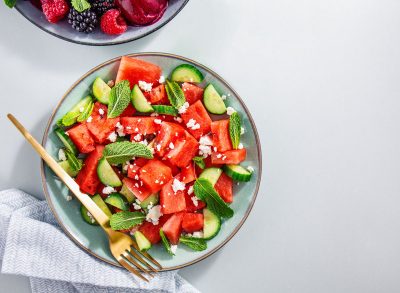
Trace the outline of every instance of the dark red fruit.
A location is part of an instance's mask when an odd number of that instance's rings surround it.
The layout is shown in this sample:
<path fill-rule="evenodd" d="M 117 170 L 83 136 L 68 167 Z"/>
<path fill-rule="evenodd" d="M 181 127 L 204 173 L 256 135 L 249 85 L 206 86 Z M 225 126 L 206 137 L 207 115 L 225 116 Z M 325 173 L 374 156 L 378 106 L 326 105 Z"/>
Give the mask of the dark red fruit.
<path fill-rule="evenodd" d="M 44 13 L 47 20 L 52 23 L 56 23 L 67 15 L 69 11 L 69 6 L 66 0 L 41 0 L 42 7 L 43 13 Z"/>
<path fill-rule="evenodd" d="M 112 9 L 105 12 L 101 18 L 100 25 L 102 31 L 107 34 L 112 35 L 118 35 L 124 33 L 127 29 L 127 25 L 119 10 L 115 9 Z"/>
<path fill-rule="evenodd" d="M 168 0 L 116 0 L 115 3 L 121 10 L 124 16 L 129 23 L 133 25 L 140 25 L 138 26 L 148 25 L 153 23 L 160 19 L 164 13 L 168 5 Z"/>

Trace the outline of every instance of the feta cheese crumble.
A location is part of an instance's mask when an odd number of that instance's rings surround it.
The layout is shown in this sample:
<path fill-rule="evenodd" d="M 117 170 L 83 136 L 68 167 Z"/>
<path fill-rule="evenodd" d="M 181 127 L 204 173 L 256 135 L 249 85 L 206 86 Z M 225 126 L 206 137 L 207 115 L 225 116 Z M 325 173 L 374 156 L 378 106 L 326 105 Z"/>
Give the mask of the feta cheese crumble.
<path fill-rule="evenodd" d="M 111 142 L 115 142 L 117 138 L 117 133 L 116 132 L 112 132 L 108 137 L 108 138 Z"/>
<path fill-rule="evenodd" d="M 192 196 L 191 199 L 195 207 L 196 206 L 197 208 L 198 204 L 198 198 L 196 196 Z"/>
<path fill-rule="evenodd" d="M 146 216 L 146 221 L 150 222 L 154 225 L 158 225 L 159 223 L 159 218 L 162 216 L 161 207 L 160 205 L 157 205 L 150 208 Z"/>
<path fill-rule="evenodd" d="M 161 150 L 161 146 L 162 145 L 158 144 L 156 146 L 157 151 L 160 151 Z"/>
<path fill-rule="evenodd" d="M 141 206 L 134 202 L 135 203 L 132 203 L 133 208 L 136 210 L 140 210 L 141 208 Z"/>
<path fill-rule="evenodd" d="M 154 123 L 158 124 L 162 124 L 162 120 L 160 119 L 154 119 Z"/>
<path fill-rule="evenodd" d="M 171 142 L 169 145 L 169 147 L 171 150 L 174 149 L 174 144 Z"/>
<path fill-rule="evenodd" d="M 146 92 L 151 92 L 153 84 L 152 83 L 148 83 L 144 81 L 138 81 L 138 84 L 140 88 L 141 89 Z"/>
<path fill-rule="evenodd" d="M 161 84 L 165 83 L 165 77 L 162 75 L 161 75 L 158 82 Z"/>
<path fill-rule="evenodd" d="M 80 107 L 79 110 L 80 113 L 83 113 L 84 111 L 84 107 Z"/>
<path fill-rule="evenodd" d="M 247 169 L 248 170 L 251 172 L 254 172 L 254 168 L 252 166 L 248 166 Z"/>
<path fill-rule="evenodd" d="M 243 147 L 244 147 L 242 143 L 239 143 L 238 148 L 239 149 L 243 149 Z"/>
<path fill-rule="evenodd" d="M 177 250 L 177 247 L 179 246 L 175 245 L 171 245 L 171 247 L 170 248 L 172 253 L 175 254 Z"/>
<path fill-rule="evenodd" d="M 182 123 L 183 119 L 180 117 L 175 117 L 173 118 L 176 122 L 181 123 Z"/>
<path fill-rule="evenodd" d="M 58 159 L 61 161 L 65 161 L 67 160 L 65 152 L 63 149 L 59 149 L 58 154 Z"/>
<path fill-rule="evenodd" d="M 135 141 L 140 141 L 141 139 L 141 135 L 139 134 L 137 134 L 133 137 Z"/>
<path fill-rule="evenodd" d="M 195 231 L 197 232 L 193 232 L 192 237 L 197 238 L 202 238 L 204 237 L 204 233 L 201 231 Z"/>
<path fill-rule="evenodd" d="M 222 97 L 221 95 L 222 100 L 226 100 L 227 96 L 223 94 Z"/>
<path fill-rule="evenodd" d="M 101 107 L 98 111 L 100 115 L 104 115 L 105 113 L 103 109 Z"/>
<path fill-rule="evenodd" d="M 197 123 L 197 121 L 191 118 L 186 125 L 187 127 L 188 128 L 193 130 L 200 129 L 200 125 L 201 124 Z"/>
<path fill-rule="evenodd" d="M 202 136 L 199 141 L 199 154 L 205 158 L 211 155 L 212 149 L 212 141 L 209 136 Z"/>
<path fill-rule="evenodd" d="M 114 192 L 116 192 L 116 191 L 113 187 L 109 186 L 107 186 L 103 188 L 102 193 L 105 194 L 110 194 Z"/>
<path fill-rule="evenodd" d="M 244 127 L 241 127 L 241 130 L 240 135 L 242 135 L 246 132 L 245 131 Z"/>
<path fill-rule="evenodd" d="M 123 125 L 119 122 L 116 124 L 117 131 L 116 131 L 119 137 L 120 136 L 125 136 L 124 129 Z"/>
<path fill-rule="evenodd" d="M 231 107 L 227 107 L 227 114 L 230 115 L 231 115 L 235 112 L 237 111 L 235 109 Z"/>
<path fill-rule="evenodd" d="M 93 119 L 93 117 L 91 116 L 89 116 L 86 121 L 89 123 L 91 123 Z"/>
<path fill-rule="evenodd" d="M 172 186 L 172 188 L 175 194 L 178 191 L 184 191 L 185 189 L 185 183 L 182 182 L 175 178 L 174 178 Z"/>
<path fill-rule="evenodd" d="M 70 195 L 69 194 L 66 198 L 67 201 L 72 201 L 73 197 Z"/>
<path fill-rule="evenodd" d="M 194 190 L 193 185 L 189 187 L 188 190 L 188 195 L 189 195 L 193 194 Z"/>
<path fill-rule="evenodd" d="M 181 114 L 185 113 L 187 110 L 189 106 L 189 104 L 190 103 L 186 102 L 178 109 L 178 113 Z"/>
<path fill-rule="evenodd" d="M 89 217 L 91 222 L 94 223 L 95 223 L 95 219 L 94 218 L 90 212 L 87 212 L 87 216 Z"/>

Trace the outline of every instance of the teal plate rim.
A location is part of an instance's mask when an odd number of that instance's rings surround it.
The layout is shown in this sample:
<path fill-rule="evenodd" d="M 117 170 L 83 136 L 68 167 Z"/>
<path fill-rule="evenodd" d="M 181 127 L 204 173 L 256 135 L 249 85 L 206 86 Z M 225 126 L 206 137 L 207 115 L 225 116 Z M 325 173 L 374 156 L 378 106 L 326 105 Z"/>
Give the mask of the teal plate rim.
<path fill-rule="evenodd" d="M 124 56 L 130 57 L 153 56 L 174 58 L 186 62 L 194 64 L 204 70 L 209 72 L 229 89 L 237 98 L 242 107 L 243 107 L 253 129 L 255 136 L 256 145 L 258 153 L 258 159 L 259 169 L 257 173 L 257 179 L 255 188 L 249 205 L 242 219 L 230 234 L 217 246 L 205 254 L 191 261 L 172 267 L 164 268 L 159 271 L 167 271 L 180 269 L 196 263 L 212 255 L 220 249 L 233 238 L 240 229 L 248 217 L 253 207 L 258 194 L 262 176 L 262 155 L 259 137 L 257 129 L 253 119 L 246 105 L 238 94 L 222 77 L 212 70 L 205 66 L 191 59 L 177 55 L 168 53 L 154 52 L 142 52 L 123 55 L 104 62 L 88 71 L 77 80 L 65 93 L 57 104 L 50 117 L 46 126 L 42 141 L 42 146 L 44 146 L 48 138 L 48 134 L 52 124 L 51 124 L 57 111 L 68 95 L 79 83 L 89 75 L 101 68 L 120 59 Z M 45 163 L 42 159 L 40 170 L 42 181 L 42 185 L 46 200 L 55 218 L 62 229 L 70 239 L 76 243 L 81 248 L 93 256 L 107 263 L 117 267 L 122 267 L 117 263 L 111 262 L 86 247 L 63 223 L 59 218 L 51 199 L 46 182 L 45 167 Z"/>

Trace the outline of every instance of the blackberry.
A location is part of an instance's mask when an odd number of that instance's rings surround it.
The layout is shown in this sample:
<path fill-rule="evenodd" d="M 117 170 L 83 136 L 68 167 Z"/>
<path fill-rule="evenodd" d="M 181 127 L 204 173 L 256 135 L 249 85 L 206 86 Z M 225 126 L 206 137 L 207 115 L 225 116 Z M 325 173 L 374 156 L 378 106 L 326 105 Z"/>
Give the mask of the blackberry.
<path fill-rule="evenodd" d="M 93 32 L 98 23 L 98 18 L 96 13 L 90 9 L 88 9 L 82 12 L 81 13 L 76 10 L 72 7 L 68 15 L 68 23 L 71 24 L 72 28 L 73 28 L 79 32 L 89 33 Z"/>
<path fill-rule="evenodd" d="M 92 8 L 96 13 L 98 16 L 102 16 L 105 12 L 111 9 L 115 8 L 114 0 L 92 0 L 91 3 Z"/>

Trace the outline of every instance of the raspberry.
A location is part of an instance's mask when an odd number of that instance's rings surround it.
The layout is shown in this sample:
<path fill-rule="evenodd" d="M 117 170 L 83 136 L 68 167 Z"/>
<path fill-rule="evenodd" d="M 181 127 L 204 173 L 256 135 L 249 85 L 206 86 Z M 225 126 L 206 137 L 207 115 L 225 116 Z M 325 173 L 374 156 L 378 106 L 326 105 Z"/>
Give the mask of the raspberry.
<path fill-rule="evenodd" d="M 52 23 L 56 23 L 57 22 L 68 14 L 69 10 L 69 6 L 66 0 L 41 0 L 43 13 L 44 13 L 47 20 Z"/>
<path fill-rule="evenodd" d="M 116 35 L 124 33 L 127 29 L 127 25 L 124 19 L 121 15 L 119 10 L 115 9 L 111 9 L 106 12 L 101 18 L 101 24 L 100 22 L 101 29 L 104 33 L 112 35 Z"/>

